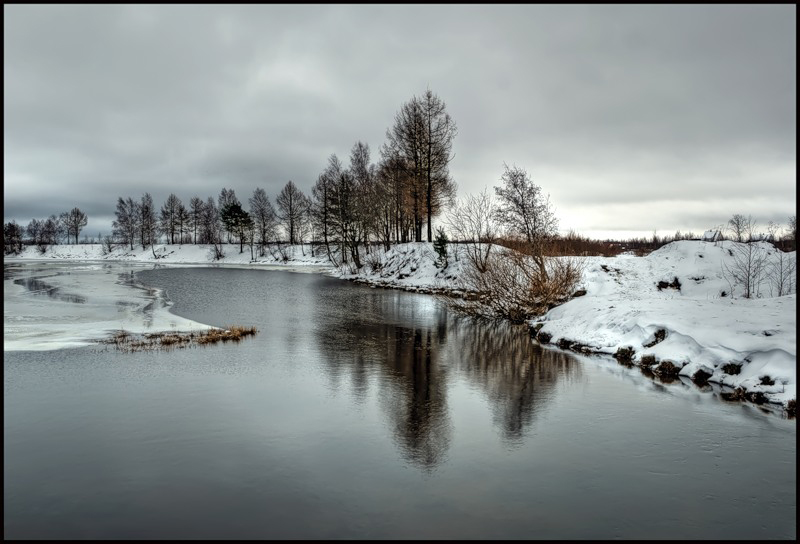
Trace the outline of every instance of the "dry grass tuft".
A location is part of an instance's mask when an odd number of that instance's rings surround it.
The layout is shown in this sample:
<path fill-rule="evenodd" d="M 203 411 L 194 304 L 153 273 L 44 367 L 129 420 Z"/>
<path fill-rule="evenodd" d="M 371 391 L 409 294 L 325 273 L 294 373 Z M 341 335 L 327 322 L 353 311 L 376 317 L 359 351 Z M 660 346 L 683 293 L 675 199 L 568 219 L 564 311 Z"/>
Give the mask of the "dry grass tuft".
<path fill-rule="evenodd" d="M 118 331 L 102 343 L 113 345 L 119 351 L 132 352 L 179 348 L 183 348 L 193 345 L 206 345 L 232 341 L 237 342 L 249 336 L 253 336 L 258 332 L 256 327 L 249 327 L 238 325 L 232 325 L 221 329 L 211 329 L 207 331 L 186 333 L 166 332 L 149 333 L 134 336 L 125 331 Z"/>

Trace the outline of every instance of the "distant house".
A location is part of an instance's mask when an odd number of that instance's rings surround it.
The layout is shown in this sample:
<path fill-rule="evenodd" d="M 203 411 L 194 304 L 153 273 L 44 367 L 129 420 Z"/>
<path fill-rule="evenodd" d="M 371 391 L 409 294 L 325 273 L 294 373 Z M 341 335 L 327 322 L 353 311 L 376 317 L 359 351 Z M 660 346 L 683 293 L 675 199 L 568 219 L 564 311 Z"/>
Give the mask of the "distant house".
<path fill-rule="evenodd" d="M 718 230 L 712 230 L 714 229 L 705 231 L 702 237 L 702 241 L 708 241 L 715 242 L 721 240 L 722 236 L 721 232 Z"/>

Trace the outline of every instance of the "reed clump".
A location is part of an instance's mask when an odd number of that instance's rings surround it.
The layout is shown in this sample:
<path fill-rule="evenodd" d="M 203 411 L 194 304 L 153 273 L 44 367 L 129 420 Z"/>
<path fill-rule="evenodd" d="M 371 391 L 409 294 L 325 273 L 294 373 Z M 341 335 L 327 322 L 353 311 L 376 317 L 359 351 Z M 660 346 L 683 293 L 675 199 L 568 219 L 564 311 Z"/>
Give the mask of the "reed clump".
<path fill-rule="evenodd" d="M 123 330 L 115 332 L 109 339 L 102 341 L 102 343 L 112 345 L 119 351 L 131 352 L 174 349 L 200 345 L 204 346 L 229 341 L 238 342 L 247 337 L 255 335 L 258 331 L 254 326 L 231 325 L 223 328 L 217 328 L 199 332 L 160 332 L 135 335 Z"/>
<path fill-rule="evenodd" d="M 237 325 L 233 325 L 222 329 L 212 329 L 201 334 L 197 339 L 197 343 L 201 345 L 214 344 L 220 342 L 224 342 L 233 341 L 237 342 L 248 336 L 255 335 L 257 331 L 256 327 L 246 327 Z"/>

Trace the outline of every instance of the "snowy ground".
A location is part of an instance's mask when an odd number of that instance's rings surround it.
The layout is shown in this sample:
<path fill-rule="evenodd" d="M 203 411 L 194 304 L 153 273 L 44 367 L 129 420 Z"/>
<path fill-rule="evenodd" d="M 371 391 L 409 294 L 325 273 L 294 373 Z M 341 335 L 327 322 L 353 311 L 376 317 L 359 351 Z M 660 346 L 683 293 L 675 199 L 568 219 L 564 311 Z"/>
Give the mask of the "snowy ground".
<path fill-rule="evenodd" d="M 760 287 L 763 298 L 730 298 L 731 288 L 723 273 L 723 264 L 731 261 L 730 249 L 733 242 L 718 243 L 693 241 L 682 241 L 669 244 L 645 257 L 587 258 L 583 284 L 587 294 L 555 308 L 531 324 L 542 323 L 541 331 L 550 335 L 552 342 L 565 339 L 583 344 L 593 351 L 612 354 L 622 347 L 631 347 L 635 352 L 634 361 L 640 362 L 643 355 L 654 355 L 658 361 L 668 360 L 681 367 L 680 376 L 692 377 L 700 368 L 712 375 L 709 381 L 754 392 L 763 392 L 770 401 L 783 404 L 796 397 L 796 293 L 779 297 L 770 297 L 770 284 L 765 278 Z M 722 367 L 729 363 L 742 366 L 737 376 L 724 372 Z M 681 288 L 657 289 L 660 280 L 671 284 L 676 276 Z M 661 330 L 666 334 L 663 340 L 648 348 L 656 339 L 656 332 Z M 763 385 L 760 379 L 766 375 L 775 385 Z M 795 252 L 784 255 L 793 260 L 797 257 Z M 777 255 L 770 245 L 771 259 Z"/>
<path fill-rule="evenodd" d="M 709 381 L 765 394 L 770 401 L 783 404 L 796 397 L 796 286 L 790 295 L 772 297 L 770 282 L 765 278 L 759 286 L 760 298 L 743 299 L 739 289 L 732 289 L 723 272 L 725 263 L 731 265 L 733 242 L 680 241 L 669 244 L 645 257 L 621 256 L 612 258 L 586 257 L 583 287 L 587 293 L 555 308 L 530 324 L 541 325 L 540 333 L 550 334 L 552 344 L 564 339 L 579 343 L 592 352 L 612 354 L 622 347 L 632 347 L 636 363 L 645 355 L 654 355 L 658 361 L 668 360 L 681 367 L 680 376 L 692 377 L 700 368 L 712 375 Z M 365 257 L 365 267 L 357 274 L 345 267 L 333 268 L 322 253 L 312 257 L 309 246 L 287 248 L 287 261 L 277 254 L 251 260 L 249 249 L 240 254 L 236 245 L 225 246 L 226 257 L 215 264 L 324 272 L 330 275 L 380 286 L 427 292 L 452 289 L 457 284 L 465 262 L 462 246 L 451 245 L 448 266 L 442 269 L 436 265 L 437 257 L 430 243 L 396 244 L 388 253 L 373 245 L 372 254 Z M 27 248 L 20 257 L 5 261 L 28 260 L 116 261 L 182 264 L 212 264 L 210 246 L 156 246 L 155 258 L 151 250 L 119 250 L 103 256 L 100 245 L 54 246 L 43 256 L 34 248 Z M 730 362 L 741 366 L 740 374 L 729 374 L 721 368 Z M 681 288 L 657 289 L 658 282 L 672 283 L 677 276 Z M 769 244 L 763 244 L 764 251 L 774 260 L 778 254 Z M 659 331 L 663 331 L 664 339 L 650 347 Z M 774 385 L 761 384 L 764 376 L 772 380 Z M 797 254 L 793 252 L 783 256 L 794 261 Z"/>
<path fill-rule="evenodd" d="M 241 254 L 237 244 L 224 245 L 224 257 L 214 262 L 212 246 L 187 244 L 181 245 L 171 245 L 157 244 L 154 249 L 148 248 L 143 251 L 139 245 L 132 250 L 128 248 L 118 248 L 105 255 L 101 245 L 96 244 L 51 245 L 43 255 L 35 246 L 26 246 L 20 255 L 12 258 L 7 257 L 5 261 L 29 260 L 102 261 L 116 261 L 146 263 L 179 264 L 259 265 L 263 266 L 270 265 L 278 266 L 282 269 L 313 266 L 330 268 L 328 258 L 321 254 L 313 256 L 309 245 L 284 246 L 284 251 L 288 260 L 284 261 L 283 256 L 276 247 L 263 257 L 259 257 L 256 250 L 255 259 L 251 259 L 251 254 L 248 245 Z"/>

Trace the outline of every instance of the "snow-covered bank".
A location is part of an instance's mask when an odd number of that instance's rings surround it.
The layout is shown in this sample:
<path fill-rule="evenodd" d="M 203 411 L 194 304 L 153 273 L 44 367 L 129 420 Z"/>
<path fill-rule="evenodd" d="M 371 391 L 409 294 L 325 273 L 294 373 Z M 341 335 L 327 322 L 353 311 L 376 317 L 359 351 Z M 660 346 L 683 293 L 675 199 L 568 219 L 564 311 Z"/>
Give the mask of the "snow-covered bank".
<path fill-rule="evenodd" d="M 785 404 L 796 397 L 796 275 L 790 276 L 793 284 L 789 295 L 775 296 L 774 284 L 766 276 L 754 289 L 762 298 L 743 299 L 739 288 L 732 289 L 724 271 L 733 264 L 736 245 L 732 242 L 679 241 L 671 243 L 645 257 L 621 256 L 611 258 L 586 257 L 582 289 L 587 293 L 553 309 L 530 324 L 538 328 L 538 338 L 556 344 L 576 343 L 583 352 L 614 355 L 620 348 L 631 348 L 633 362 L 641 364 L 643 356 L 656 362 L 670 361 L 680 369 L 680 375 L 691 379 L 701 370 L 709 375 L 708 381 L 764 395 L 770 402 Z M 34 248 L 27 248 L 16 260 L 124 261 L 149 263 L 245 266 L 313 271 L 373 285 L 422 292 L 454 291 L 466 265 L 465 246 L 450 244 L 447 267 L 436 266 L 437 256 L 430 243 L 395 244 L 387 253 L 376 245 L 364 259 L 364 266 L 357 274 L 345 267 L 333 268 L 322 253 L 312 256 L 309 247 L 285 247 L 286 260 L 278 253 L 251 261 L 249 249 L 240 254 L 236 245 L 225 245 L 225 258 L 214 262 L 210 246 L 156 246 L 154 258 L 152 249 L 131 251 L 122 248 L 104 256 L 100 245 L 54 246 L 43 256 Z M 780 254 L 770 244 L 759 245 L 773 264 Z M 796 262 L 795 252 L 782 254 L 787 261 Z"/>
<path fill-rule="evenodd" d="M 654 356 L 656 362 L 668 360 L 680 368 L 679 375 L 692 378 L 700 369 L 709 374 L 708 381 L 741 388 L 747 392 L 762 392 L 770 402 L 785 404 L 796 397 L 796 293 L 794 287 L 790 295 L 747 299 L 730 297 L 731 287 L 725 276 L 724 267 L 732 265 L 732 242 L 717 243 L 694 241 L 681 241 L 669 244 L 645 257 L 587 258 L 584 279 L 585 295 L 571 300 L 532 322 L 534 326 L 541 325 L 538 336 L 554 343 L 564 340 L 578 343 L 586 351 L 613 354 L 620 348 L 632 348 L 634 362 L 642 364 L 642 357 Z M 770 281 L 764 277 L 759 287 L 762 295 L 770 295 Z M 777 258 L 776 250 L 764 243 L 769 260 Z M 659 282 L 675 285 L 675 277 L 680 287 L 658 288 Z M 794 262 L 795 252 L 783 255 Z"/>
<path fill-rule="evenodd" d="M 19 255 L 5 258 L 5 262 L 37 260 L 86 261 L 115 261 L 145 263 L 178 264 L 252 265 L 271 265 L 283 267 L 301 267 L 306 266 L 331 267 L 327 257 L 320 253 L 312 256 L 311 245 L 275 247 L 263 257 L 256 256 L 252 260 L 249 247 L 245 245 L 244 252 L 240 253 L 238 244 L 227 244 L 223 246 L 224 257 L 218 260 L 213 259 L 213 246 L 188 244 L 178 245 L 156 244 L 154 248 L 141 249 L 139 245 L 132 250 L 128 247 L 117 248 L 106 254 L 100 244 L 72 244 L 49 246 L 44 254 L 33 246 L 26 246 Z"/>
<path fill-rule="evenodd" d="M 438 262 L 438 257 L 431 243 L 405 243 L 393 245 L 389 251 L 384 251 L 380 248 L 374 249 L 371 255 L 366 255 L 364 267 L 356 273 L 343 266 L 335 273 L 341 278 L 371 285 L 425 293 L 444 292 L 458 292 L 458 281 L 462 276 L 466 259 L 463 245 L 452 244 L 448 245 L 448 256 L 446 266 Z"/>
<path fill-rule="evenodd" d="M 681 370 L 678 375 L 691 378 L 701 369 L 709 375 L 708 381 L 754 393 L 763 393 L 767 401 L 784 404 L 796 397 L 796 276 L 792 274 L 790 294 L 778 297 L 772 281 L 765 274 L 754 289 L 762 298 L 740 298 L 741 290 L 729 283 L 725 267 L 733 268 L 735 242 L 680 241 L 669 244 L 645 257 L 626 255 L 611 258 L 586 257 L 582 288 L 587 293 L 557 307 L 530 323 L 550 343 L 575 344 L 584 353 L 614 354 L 621 348 L 632 348 L 634 362 L 641 363 L 643 356 L 653 356 L 656 363 L 670 361 Z M 452 291 L 463 271 L 465 263 L 464 247 L 451 245 L 449 263 L 445 269 L 436 266 L 436 255 L 430 243 L 398 244 L 375 258 L 357 274 L 341 271 L 340 277 L 379 286 L 422 292 Z M 767 257 L 767 268 L 780 256 L 770 244 L 761 243 L 757 245 Z M 795 263 L 796 252 L 782 254 L 785 261 Z M 459 250 L 459 260 L 452 254 Z"/>

